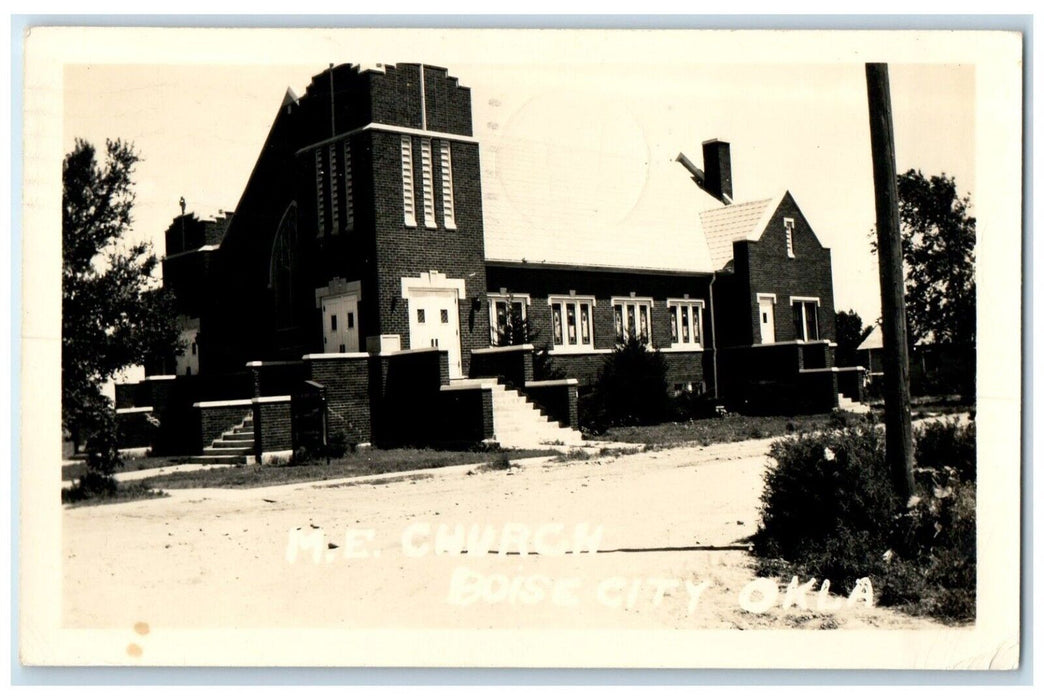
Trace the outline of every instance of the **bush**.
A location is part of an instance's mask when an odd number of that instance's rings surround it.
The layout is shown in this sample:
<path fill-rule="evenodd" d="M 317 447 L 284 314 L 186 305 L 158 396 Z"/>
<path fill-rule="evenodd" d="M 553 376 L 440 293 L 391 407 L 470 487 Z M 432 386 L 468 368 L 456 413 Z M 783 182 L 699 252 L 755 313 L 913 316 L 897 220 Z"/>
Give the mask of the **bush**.
<path fill-rule="evenodd" d="M 341 430 L 335 430 L 328 436 L 325 454 L 334 459 L 343 457 L 349 450 L 355 447 L 351 444 L 345 431 Z"/>
<path fill-rule="evenodd" d="M 586 398 L 581 423 L 585 430 L 592 433 L 600 433 L 609 427 L 628 425 L 647 425 L 661 422 L 668 417 L 670 402 L 666 377 L 667 367 L 663 356 L 658 350 L 650 351 L 643 339 L 632 337 L 622 344 L 618 345 L 608 357 L 600 371 L 593 390 Z"/>
<path fill-rule="evenodd" d="M 962 481 L 976 481 L 976 434 L 974 422 L 969 422 L 962 426 L 955 418 L 947 421 L 930 422 L 917 431 L 915 443 L 915 464 L 922 468 L 929 467 L 952 467 L 958 471 Z"/>
<path fill-rule="evenodd" d="M 74 503 L 88 500 L 114 498 L 118 489 L 117 482 L 113 476 L 99 473 L 95 471 L 89 471 L 80 478 L 74 481 L 72 488 L 63 488 L 61 492 L 62 503 Z"/>
<path fill-rule="evenodd" d="M 778 464 L 766 474 L 766 486 L 762 501 L 762 525 L 754 539 L 755 552 L 761 556 L 805 564 L 839 586 L 850 587 L 857 578 L 879 572 L 866 570 L 872 563 L 859 553 L 873 551 L 877 560 L 887 549 L 887 525 L 897 511 L 899 503 L 890 484 L 883 446 L 877 432 L 866 427 L 805 436 L 775 441 L 769 454 Z"/>
<path fill-rule="evenodd" d="M 762 525 L 751 541 L 765 571 L 784 561 L 805 576 L 830 579 L 836 589 L 849 589 L 859 577 L 870 576 L 883 605 L 900 605 L 948 620 L 975 619 L 975 425 L 963 426 L 950 422 L 931 424 L 915 432 L 917 464 L 916 496 L 905 509 L 892 486 L 884 453 L 883 434 L 868 425 L 825 433 L 786 438 L 773 444 L 770 454 L 777 464 L 767 472 L 761 512 Z"/>

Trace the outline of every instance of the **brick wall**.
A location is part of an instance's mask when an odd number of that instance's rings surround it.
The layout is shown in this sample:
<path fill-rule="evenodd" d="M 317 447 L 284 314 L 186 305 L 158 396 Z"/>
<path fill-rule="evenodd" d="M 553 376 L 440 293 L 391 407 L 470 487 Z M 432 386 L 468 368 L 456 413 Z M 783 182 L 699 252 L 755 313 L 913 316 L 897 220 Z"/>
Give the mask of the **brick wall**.
<path fill-rule="evenodd" d="M 478 299 L 481 305 L 486 289 L 478 144 L 452 141 L 453 187 L 456 230 L 444 228 L 441 173 L 437 165 L 439 139 L 433 139 L 435 211 L 436 228 L 428 229 L 424 222 L 421 185 L 421 137 L 413 138 L 415 196 L 417 215 L 417 227 L 407 227 L 404 222 L 400 134 L 372 132 L 373 167 L 372 174 L 375 185 L 377 285 L 377 311 L 381 334 L 399 334 L 403 349 L 410 348 L 408 303 L 402 297 L 402 280 L 435 270 L 451 279 L 464 280 L 465 296 L 457 301 L 463 374 L 468 376 L 470 349 L 489 346 L 488 318 L 472 301 Z"/>
<path fill-rule="evenodd" d="M 263 399 L 254 400 L 253 407 L 253 412 L 255 431 L 255 455 L 260 462 L 266 453 L 289 451 L 292 447 L 291 402 L 288 396 L 287 399 L 275 401 Z"/>
<path fill-rule="evenodd" d="M 545 382 L 531 383 L 525 387 L 524 394 L 546 415 L 563 426 L 579 428 L 578 409 L 578 384 L 564 380 L 557 380 L 549 383 Z"/>
<path fill-rule="evenodd" d="M 408 444 L 423 445 L 439 440 L 439 393 L 448 362 L 447 352 L 432 350 L 379 356 L 373 359 L 371 373 L 371 390 L 374 403 L 374 442 L 382 446 Z"/>
<path fill-rule="evenodd" d="M 208 446 L 225 432 L 240 424 L 248 414 L 252 415 L 253 410 L 249 400 L 232 406 L 211 406 L 203 405 L 197 407 L 199 424 L 199 444 L 197 449 L 201 452 L 202 448 Z"/>
<path fill-rule="evenodd" d="M 142 411 L 122 412 L 118 411 L 116 416 L 118 429 L 118 447 L 124 448 L 152 447 L 156 428 L 148 420 L 146 416 L 151 414 Z"/>
<path fill-rule="evenodd" d="M 860 402 L 864 401 L 864 383 L 868 375 L 866 370 L 856 367 L 839 369 L 837 373 L 837 383 L 839 392 L 852 400 Z"/>
<path fill-rule="evenodd" d="M 437 411 L 433 415 L 435 430 L 431 444 L 449 447 L 471 445 L 494 437 L 493 417 L 492 390 L 475 387 L 464 390 L 442 391 L 436 398 Z"/>
<path fill-rule="evenodd" d="M 364 355 L 337 357 L 313 357 L 305 359 L 306 373 L 310 379 L 322 385 L 325 389 L 327 402 L 328 435 L 340 430 L 345 432 L 350 443 L 372 443 L 370 375 L 371 358 Z"/>
<path fill-rule="evenodd" d="M 471 360 L 470 376 L 477 378 L 488 377 L 502 379 L 508 387 L 521 388 L 534 379 L 533 370 L 532 345 L 521 345 L 519 346 L 508 346 L 487 350 L 479 349 L 473 352 Z"/>
<path fill-rule="evenodd" d="M 818 316 L 820 339 L 836 339 L 830 251 L 822 246 L 791 195 L 788 192 L 773 215 L 760 239 L 756 242 L 745 241 L 734 244 L 736 273 L 738 280 L 748 279 L 749 283 L 736 291 L 740 294 L 746 294 L 746 299 L 737 299 L 734 313 L 742 313 L 745 307 L 754 342 L 761 342 L 757 294 L 776 293 L 774 325 L 776 342 L 796 340 L 793 312 L 790 302 L 790 296 L 815 297 L 819 299 Z M 794 258 L 788 257 L 783 218 L 794 218 Z M 738 344 L 752 342 L 738 337 Z"/>
<path fill-rule="evenodd" d="M 254 391 L 254 396 L 269 396 L 290 394 L 305 380 L 307 372 L 304 361 L 283 361 L 281 362 L 253 362 L 248 365 L 248 370 L 252 376 Z"/>

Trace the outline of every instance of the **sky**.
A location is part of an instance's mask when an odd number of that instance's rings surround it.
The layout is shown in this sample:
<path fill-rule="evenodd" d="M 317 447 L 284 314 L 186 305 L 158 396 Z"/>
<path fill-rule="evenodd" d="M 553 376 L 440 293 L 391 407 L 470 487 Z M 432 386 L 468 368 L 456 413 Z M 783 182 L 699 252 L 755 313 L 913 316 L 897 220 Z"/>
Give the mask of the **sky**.
<path fill-rule="evenodd" d="M 185 59 L 154 61 L 144 49 L 141 62 L 103 60 L 68 64 L 64 68 L 62 143 L 67 152 L 78 136 L 100 145 L 109 137 L 132 141 L 143 156 L 137 170 L 135 219 L 129 239 L 148 238 L 163 252 L 163 234 L 184 196 L 189 210 L 203 217 L 234 210 L 287 87 L 302 95 L 311 78 L 331 63 L 422 62 L 442 66 L 471 90 L 474 132 L 480 143 L 487 257 L 650 267 L 707 269 L 706 249 L 699 233 L 698 213 L 719 204 L 697 188 L 675 157 L 682 151 L 700 165 L 702 141 L 716 137 L 731 142 L 734 200 L 768 199 L 789 189 L 823 244 L 832 249 L 835 308 L 856 310 L 868 324 L 880 315 L 877 267 L 870 251 L 874 206 L 864 66 L 860 60 L 839 60 L 835 51 L 814 62 L 807 47 L 779 41 L 766 48 L 750 38 L 669 33 L 533 32 L 526 36 L 481 32 L 432 31 L 412 34 L 371 32 L 325 33 L 294 51 L 295 42 L 261 54 L 265 42 L 247 41 L 242 52 L 222 54 L 211 46 L 219 36 L 185 35 Z M 960 191 L 975 200 L 975 66 L 908 62 L 889 65 L 898 168 L 953 175 Z"/>

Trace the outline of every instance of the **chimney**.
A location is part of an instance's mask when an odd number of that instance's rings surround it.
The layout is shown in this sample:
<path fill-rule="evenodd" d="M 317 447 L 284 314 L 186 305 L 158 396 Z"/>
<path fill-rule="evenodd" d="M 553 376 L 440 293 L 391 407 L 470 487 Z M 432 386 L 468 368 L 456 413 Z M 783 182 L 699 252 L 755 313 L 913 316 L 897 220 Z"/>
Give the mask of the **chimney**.
<path fill-rule="evenodd" d="M 704 190 L 727 205 L 733 202 L 733 194 L 731 174 L 731 167 L 730 146 L 728 142 L 713 139 L 702 142 L 705 179 Z"/>

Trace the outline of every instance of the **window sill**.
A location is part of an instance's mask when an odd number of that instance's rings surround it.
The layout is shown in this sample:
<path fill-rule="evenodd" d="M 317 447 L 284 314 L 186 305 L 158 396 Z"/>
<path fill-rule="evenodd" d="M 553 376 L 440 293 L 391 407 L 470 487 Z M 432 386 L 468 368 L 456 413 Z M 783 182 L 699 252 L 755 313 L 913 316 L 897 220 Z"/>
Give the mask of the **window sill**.
<path fill-rule="evenodd" d="M 578 355 L 601 354 L 611 354 L 614 350 L 603 348 L 595 348 L 587 346 L 554 348 L 549 351 L 549 355 Z"/>
<path fill-rule="evenodd" d="M 659 348 L 660 352 L 667 353 L 680 353 L 703 352 L 704 350 L 703 346 L 698 344 L 682 345 L 684 344 L 676 344 L 668 347 Z"/>

